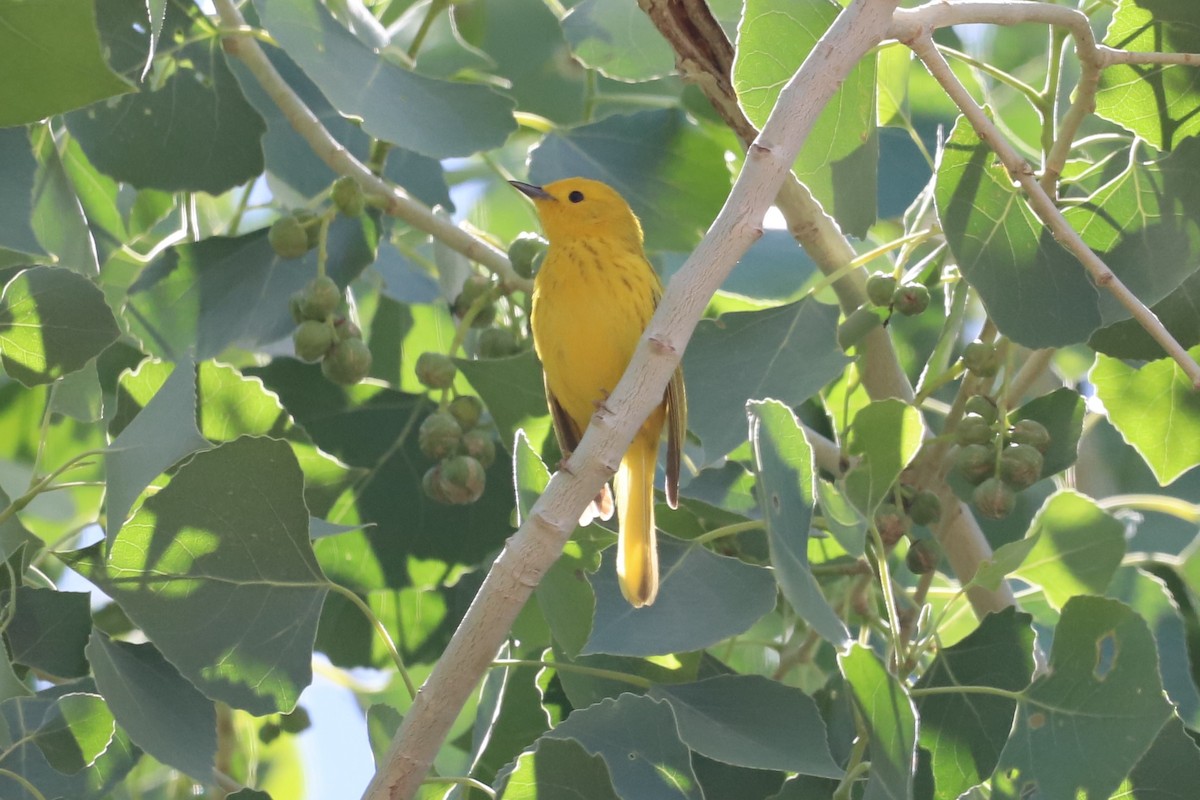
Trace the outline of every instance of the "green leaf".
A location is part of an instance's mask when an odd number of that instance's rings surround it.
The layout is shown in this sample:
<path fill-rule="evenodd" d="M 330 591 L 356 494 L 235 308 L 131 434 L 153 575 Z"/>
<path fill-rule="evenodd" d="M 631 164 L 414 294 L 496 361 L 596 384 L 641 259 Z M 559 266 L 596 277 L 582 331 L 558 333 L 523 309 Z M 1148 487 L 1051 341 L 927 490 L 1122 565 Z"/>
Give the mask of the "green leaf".
<path fill-rule="evenodd" d="M 669 702 L 677 719 L 681 739 L 694 751 L 726 763 L 764 770 L 775 770 L 840 779 L 843 773 L 829 753 L 824 723 L 814 701 L 804 692 L 757 675 L 725 675 L 693 683 L 653 686 L 648 696 Z"/>
<path fill-rule="evenodd" d="M 1129 776 L 1135 798 L 1153 798 L 1157 800 L 1190 800 L 1200 782 L 1200 750 L 1178 717 L 1173 716 L 1162 729 L 1150 748 L 1143 756 Z"/>
<path fill-rule="evenodd" d="M 531 349 L 514 356 L 491 359 L 454 359 L 455 364 L 485 404 L 495 423 L 502 441 L 510 442 L 520 429 L 534 441 L 541 442 L 550 431 L 549 412 L 546 402 L 541 366 Z"/>
<path fill-rule="evenodd" d="M 1060 388 L 1028 402 L 1010 414 L 1010 422 L 1026 419 L 1033 420 L 1043 425 L 1050 434 L 1050 442 L 1043 456 L 1042 476 L 1055 475 L 1075 463 L 1078 455 L 1078 448 L 1086 405 L 1082 396 L 1076 391 L 1066 388 Z"/>
<path fill-rule="evenodd" d="M 675 69 L 675 53 L 644 12 L 633 3 L 609 3 L 598 0 L 584 0 L 570 9 L 562 21 L 562 30 L 576 58 L 585 65 L 613 79 L 633 82 L 660 78 Z"/>
<path fill-rule="evenodd" d="M 135 644 L 113 640 L 98 631 L 93 631 L 86 652 L 93 669 L 97 686 L 116 720 L 135 743 L 159 761 L 184 772 L 198 782 L 206 782 L 211 779 L 217 749 L 215 712 L 213 704 L 190 683 L 150 644 Z"/>
<path fill-rule="evenodd" d="M 23 545 L 40 546 L 40 540 L 31 533 L 21 522 L 18 515 L 14 514 L 0 523 L 0 562 L 8 561 Z M 0 513 L 9 507 L 11 500 L 7 493 L 0 486 Z"/>
<path fill-rule="evenodd" d="M 921 721 L 920 744 L 930 752 L 937 798 L 954 800 L 971 787 L 982 783 L 994 770 L 1009 734 L 1016 706 L 1015 699 L 965 691 L 961 693 L 918 696 L 917 707 Z M 987 686 L 1014 692 L 1023 690 L 1031 679 L 1033 668 L 1034 636 L 1030 616 L 1009 608 L 985 617 L 978 628 L 957 644 L 939 651 L 934 661 L 917 683 L 917 690 L 967 686 Z"/>
<path fill-rule="evenodd" d="M 681 109 L 664 109 L 604 117 L 600 121 L 548 134 L 530 154 L 529 180 L 541 184 L 572 176 L 601 180 L 618 191 L 630 204 L 642 223 L 648 249 L 691 250 L 720 210 L 730 186 L 722 145 L 689 119 Z"/>
<path fill-rule="evenodd" d="M 773 305 L 796 300 L 817 270 L 816 264 L 788 231 L 776 229 L 766 229 L 761 237 L 752 244 L 720 287 L 721 293 L 760 302 L 764 305 Z M 664 283 L 683 266 L 689 253 L 668 253 L 660 254 L 658 259 L 662 265 L 660 270 Z"/>
<path fill-rule="evenodd" d="M 5 200 L 0 206 L 0 248 L 26 254 L 42 254 L 43 250 L 36 237 L 31 222 L 33 211 L 33 194 L 38 164 L 32 153 L 27 131 L 23 128 L 0 128 L 0 184 L 6 187 Z M 6 87 L 16 86 L 14 81 L 5 82 Z"/>
<path fill-rule="evenodd" d="M 1195 313 L 1200 304 L 1200 270 L 1187 278 L 1175 291 L 1150 308 L 1168 330 L 1183 347 L 1190 348 L 1200 344 L 1200 314 Z M 1095 350 L 1115 358 L 1142 360 L 1153 360 L 1161 358 L 1165 355 L 1162 345 L 1155 341 L 1137 320 L 1130 319 L 1107 326 L 1095 332 L 1088 341 L 1088 345 Z"/>
<path fill-rule="evenodd" d="M 861 238 L 875 221 L 878 141 L 875 135 L 875 59 L 863 59 L 850 73 L 819 116 L 793 167 L 795 174 L 848 232 Z M 748 0 L 739 26 L 732 79 L 740 103 L 750 121 L 760 130 L 774 106 L 780 92 L 842 9 L 834 0 Z"/>
<path fill-rule="evenodd" d="M 89 280 L 64 268 L 35 267 L 21 272 L 8 283 L 0 297 L 0 359 L 7 373 L 27 386 L 48 383 L 81 368 L 118 338 L 119 328 L 102 292 Z"/>
<path fill-rule="evenodd" d="M 965 118 L 960 117 L 947 141 L 938 167 L 935 194 L 937 208 L 950 250 L 965 278 L 979 293 L 990 318 L 1007 337 L 1030 348 L 1061 346 L 1085 341 L 1102 323 L 1098 292 L 1077 260 L 1058 244 L 1030 208 L 1002 165 L 997 164 L 990 148 L 982 142 Z"/>
<path fill-rule="evenodd" d="M 33 738 L 49 764 L 62 773 L 73 774 L 93 765 L 98 757 L 107 749 L 115 733 L 114 718 L 103 698 L 96 694 L 84 693 L 72 693 L 60 697 L 47 711 Z"/>
<path fill-rule="evenodd" d="M 89 673 L 84 651 L 92 626 L 88 592 L 70 592 L 22 586 L 17 589 L 15 613 L 5 631 L 13 662 L 30 667 L 60 678 L 80 677 Z"/>
<path fill-rule="evenodd" d="M 246 437 L 197 454 L 177 471 L 162 490 L 147 496 L 113 541 L 106 560 L 97 545 L 68 555 L 71 564 L 113 598 L 167 658 L 208 697 L 260 715 L 293 709 L 301 690 L 311 681 L 311 656 L 318 616 L 329 586 L 308 543 L 308 514 L 303 502 L 301 470 L 287 442 Z"/>
<path fill-rule="evenodd" d="M 875 654 L 857 643 L 845 654 L 839 654 L 838 661 L 856 705 L 863 717 L 870 736 L 870 759 L 871 767 L 867 784 L 862 796 L 864 800 L 887 800 L 912 798 L 912 779 L 917 753 L 917 722 L 915 709 L 902 683 L 888 673 Z"/>
<path fill-rule="evenodd" d="M 604 758 L 601 754 L 591 754 L 576 739 L 563 739 L 541 738 L 531 750 L 525 752 L 503 772 L 497 786 L 501 800 L 549 800 L 556 798 L 585 797 L 589 800 L 620 800 L 612 786 L 612 780 Z"/>
<path fill-rule="evenodd" d="M 873 513 L 880 503 L 890 496 L 892 488 L 902 472 L 919 450 L 926 431 L 921 414 L 915 407 L 895 398 L 888 398 L 863 407 L 855 415 L 850 428 L 847 449 L 850 454 L 859 456 L 861 460 L 845 477 L 846 494 L 858 508 L 868 514 Z"/>
<path fill-rule="evenodd" d="M 71 774 L 65 774 L 50 764 L 34 739 L 43 721 L 55 715 L 55 706 L 59 698 L 71 695 L 94 696 L 95 689 L 89 679 L 46 689 L 31 697 L 12 698 L 0 704 L 3 721 L 0 739 L 14 744 L 0 755 L 0 770 L 17 774 L 34 784 L 47 797 L 70 798 L 74 800 L 108 800 L 142 754 L 119 728 L 112 735 L 107 747 L 94 761 L 90 767 Z M 0 796 L 17 800 L 35 800 L 35 796 L 26 792 L 23 785 L 0 772 Z M 81 748 L 65 754 L 68 760 L 77 760 L 82 754 Z M 90 704 L 84 701 L 82 711 Z M 79 701 L 69 701 L 69 707 Z"/>
<path fill-rule="evenodd" d="M 196 373 L 192 363 L 185 361 L 175 365 L 169 377 L 157 381 L 161 387 L 145 402 L 144 406 L 109 446 L 107 454 L 107 538 L 111 542 L 125 523 L 129 511 L 140 493 L 159 475 L 191 453 L 209 448 L 210 444 L 201 434 L 196 425 Z M 143 383 L 153 372 L 157 378 L 169 365 L 148 358 L 137 370 L 122 376 L 122 385 Z"/>
<path fill-rule="evenodd" d="M 747 630 L 775 606 L 775 582 L 768 570 L 728 557 L 718 555 L 700 546 L 688 544 L 661 534 L 658 539 L 661 585 L 656 602 L 650 606 L 635 609 L 624 598 L 618 586 L 615 568 L 615 547 L 607 550 L 600 570 L 591 578 L 597 601 L 591 634 L 582 653 L 640 656 L 660 655 L 702 649 Z"/>
<path fill-rule="evenodd" d="M 266 127 L 254 108 L 247 102 L 225 60 L 224 51 L 208 38 L 179 47 L 159 69 L 160 75 L 138 85 L 138 91 L 110 103 L 93 105 L 65 115 L 66 125 L 97 169 L 110 176 L 139 188 L 152 188 L 168 191 L 201 191 L 216 195 L 253 179 L 263 171 L 262 136 Z M 145 3 L 132 0 L 107 2 L 101 23 L 106 45 L 114 50 L 113 65 L 129 74 L 140 74 L 152 44 Z M 207 29 L 191 28 L 182 10 L 168 13 L 169 26 L 184 36 Z"/>
<path fill-rule="evenodd" d="M 762 513 L 767 525 L 770 559 L 783 594 L 795 610 L 819 635 L 840 648 L 849 638 L 849 632 L 825 599 L 809 567 L 807 551 L 815 497 L 815 473 L 812 450 L 790 408 L 777 401 L 749 402 L 750 433 L 758 476 L 757 492 Z"/>
<path fill-rule="evenodd" d="M 704 444 L 705 466 L 716 462 L 746 440 L 745 409 L 747 400 L 772 398 L 794 408 L 812 396 L 843 370 L 849 361 L 836 343 L 837 308 L 808 299 L 762 311 L 727 313 L 714 320 L 703 320 L 697 327 L 683 359 L 685 377 L 689 388 L 689 427 Z"/>
<path fill-rule="evenodd" d="M 1033 520 L 1028 537 L 1037 541 L 1015 574 L 1023 579 L 1040 586 L 1053 607 L 1061 609 L 1071 597 L 1085 594 L 1102 595 L 1125 554 L 1124 525 L 1100 508 L 1091 498 L 1070 490 L 1061 490 L 1049 498 Z"/>
<path fill-rule="evenodd" d="M 132 85 L 113 72 L 103 58 L 101 44 L 96 28 L 96 10 L 91 0 L 46 0 L 35 3 L 7 0 L 0 4 L 0 73 L 7 77 L 0 85 L 0 128 L 24 125 L 110 97 L 133 91 Z"/>
<path fill-rule="evenodd" d="M 854 557 L 860 557 L 864 554 L 867 528 L 865 517 L 835 484 L 822 480 L 817 480 L 818 504 L 831 534 L 848 554 Z"/>
<path fill-rule="evenodd" d="M 488 86 L 429 78 L 406 69 L 373 52 L 337 22 L 317 0 L 255 0 L 264 26 L 343 115 L 362 118 L 362 127 L 369 135 L 432 158 L 463 156 L 500 146 L 517 125 L 512 116 L 513 102 Z"/>
<path fill-rule="evenodd" d="M 1125 605 L 1110 599 L 1078 595 L 1065 604 L 1054 638 L 1048 670 L 1031 685 L 1018 707 L 1018 717 L 997 769 L 1023 792 L 1033 790 L 1045 797 L 1075 797 L 1081 792 L 1090 797 L 1109 797 L 1156 738 L 1171 713 L 1159 680 L 1153 639 L 1144 622 Z"/>
<path fill-rule="evenodd" d="M 310 251 L 298 260 L 281 259 L 271 248 L 264 229 L 233 238 L 214 236 L 172 247 L 147 267 L 129 289 L 132 327 L 150 351 L 169 360 L 179 359 L 192 350 L 197 360 L 213 358 L 232 346 L 253 349 L 289 336 L 296 326 L 288 307 L 289 296 L 300 290 L 316 275 L 317 251 Z M 352 220 L 339 215 L 329 227 L 327 273 L 343 288 L 373 260 L 377 234 L 376 222 L 368 215 Z"/>
<path fill-rule="evenodd" d="M 539 670 L 526 667 L 492 669 L 485 680 L 473 730 L 471 755 L 472 773 L 490 780 L 506 764 L 517 758 L 523 750 L 550 728 L 550 720 L 542 705 L 543 697 L 537 681 Z M 502 658 L 512 657 L 506 648 L 501 654 Z"/>
<path fill-rule="evenodd" d="M 1200 395 L 1174 359 L 1164 358 L 1137 368 L 1100 354 L 1089 376 L 1112 424 L 1145 461 L 1160 485 L 1165 486 L 1200 463 Z M 1188 352 L 1193 358 L 1200 358 L 1200 347 L 1194 347 Z"/>
<path fill-rule="evenodd" d="M 1141 65 L 1113 65 L 1102 71 L 1096 99 L 1096 113 L 1145 139 L 1159 149 L 1170 150 L 1185 138 L 1200 133 L 1200 77 L 1194 66 L 1145 64 Z M 1200 51 L 1200 26 L 1191 0 L 1120 0 L 1103 41 L 1106 45 L 1125 50 L 1170 53 L 1192 53 Z"/>
<path fill-rule="evenodd" d="M 625 694 L 616 699 L 606 699 L 586 709 L 578 710 L 545 735 L 545 739 L 576 740 L 588 754 L 601 756 L 610 773 L 613 785 L 619 797 L 667 799 L 704 797 L 690 762 L 688 749 L 679 738 L 675 718 L 668 704 L 647 697 Z"/>
<path fill-rule="evenodd" d="M 578 531 L 566 544 L 563 553 L 546 573 L 535 589 L 535 597 L 555 640 L 569 657 L 576 658 L 591 634 L 596 598 L 590 584 L 583 576 L 597 572 L 601 559 L 594 540 Z M 524 520 L 549 481 L 550 473 L 521 431 L 515 437 L 513 473 L 515 477 L 519 520 Z"/>
<path fill-rule="evenodd" d="M 39 164 L 34 192 L 34 211 L 32 223 L 39 241 L 47 251 L 55 255 L 58 264 L 86 276 L 91 277 L 99 273 L 96 248 L 74 187 L 66 172 L 56 144 L 48 126 L 38 126 L 31 137 Z"/>
<path fill-rule="evenodd" d="M 268 127 L 262 142 L 266 168 L 272 177 L 280 180 L 302 197 L 314 197 L 327 189 L 337 175 L 314 151 L 288 120 L 282 110 L 240 60 L 234 60 L 230 65 L 246 97 L 262 117 Z M 268 58 L 282 77 L 333 137 L 363 163 L 369 159 L 370 138 L 357 123 L 338 113 L 317 87 L 284 51 L 266 47 Z M 394 148 L 388 152 L 383 176 L 403 187 L 416 198 L 430 207 L 439 205 L 451 211 L 454 207 L 449 197 L 443 169 L 438 161 L 400 148 Z"/>

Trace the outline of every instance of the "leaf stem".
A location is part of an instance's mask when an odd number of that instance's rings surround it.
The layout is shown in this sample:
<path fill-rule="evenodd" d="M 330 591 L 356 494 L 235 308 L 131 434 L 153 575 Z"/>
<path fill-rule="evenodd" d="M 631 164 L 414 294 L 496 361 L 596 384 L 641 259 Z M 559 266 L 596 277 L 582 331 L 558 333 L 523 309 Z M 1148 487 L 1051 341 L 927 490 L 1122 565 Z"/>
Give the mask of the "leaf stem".
<path fill-rule="evenodd" d="M 1126 494 L 1112 496 L 1095 501 L 1103 510 L 1126 509 L 1155 512 L 1175 517 L 1192 525 L 1200 524 L 1200 505 L 1191 503 L 1180 498 L 1149 494 Z"/>
<path fill-rule="evenodd" d="M 416 697 L 417 689 L 404 664 L 403 659 L 390 635 L 382 622 L 365 601 L 354 591 L 346 587 L 331 581 L 329 587 L 356 605 L 376 631 L 393 661 L 403 681 L 411 699 Z"/>
<path fill-rule="evenodd" d="M 761 520 L 748 520 L 743 522 L 730 524 L 716 528 L 698 536 L 691 540 L 692 545 L 703 545 L 719 539 L 753 530 L 765 529 L 766 523 Z"/>
<path fill-rule="evenodd" d="M 0 774 L 13 780 L 18 783 L 37 800 L 46 800 L 45 796 L 27 779 L 19 774 L 4 768 L 0 768 Z"/>
<path fill-rule="evenodd" d="M 497 793 L 493 788 L 476 779 L 463 776 L 429 776 L 422 780 L 421 785 L 450 784 L 464 786 L 477 789 L 485 794 L 490 798 L 497 798 Z"/>

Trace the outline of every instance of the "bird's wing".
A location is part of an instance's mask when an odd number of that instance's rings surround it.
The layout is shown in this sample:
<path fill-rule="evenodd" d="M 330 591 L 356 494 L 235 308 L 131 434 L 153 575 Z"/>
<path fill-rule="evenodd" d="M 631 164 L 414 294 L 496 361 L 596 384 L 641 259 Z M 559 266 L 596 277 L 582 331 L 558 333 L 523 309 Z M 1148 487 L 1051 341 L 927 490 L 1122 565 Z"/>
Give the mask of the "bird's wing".
<path fill-rule="evenodd" d="M 551 415 L 555 433 L 564 460 L 569 458 L 578 445 L 581 438 L 581 433 L 578 427 L 559 402 L 547 383 L 545 383 L 545 391 L 547 402 Z"/>

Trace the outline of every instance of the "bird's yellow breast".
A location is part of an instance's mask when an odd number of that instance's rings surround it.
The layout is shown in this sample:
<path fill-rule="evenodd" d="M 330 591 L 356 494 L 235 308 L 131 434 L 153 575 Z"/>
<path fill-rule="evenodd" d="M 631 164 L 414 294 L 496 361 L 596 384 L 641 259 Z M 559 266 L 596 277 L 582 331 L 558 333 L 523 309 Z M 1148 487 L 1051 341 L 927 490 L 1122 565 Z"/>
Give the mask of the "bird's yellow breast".
<path fill-rule="evenodd" d="M 631 359 L 641 335 L 653 314 L 662 287 L 645 257 L 621 243 L 589 238 L 563 243 L 551 243 L 547 256 L 536 278 L 532 305 L 534 344 L 545 371 L 548 387 L 581 430 L 585 429 L 597 405 L 612 392 Z"/>

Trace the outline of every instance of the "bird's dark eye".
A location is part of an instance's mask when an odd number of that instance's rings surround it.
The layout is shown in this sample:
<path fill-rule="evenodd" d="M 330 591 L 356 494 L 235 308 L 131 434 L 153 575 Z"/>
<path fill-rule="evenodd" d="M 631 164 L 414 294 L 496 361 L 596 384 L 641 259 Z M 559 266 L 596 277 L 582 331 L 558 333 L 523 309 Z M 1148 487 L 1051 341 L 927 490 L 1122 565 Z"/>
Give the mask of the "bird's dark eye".
<path fill-rule="evenodd" d="M 576 190 L 571 192 L 568 196 L 569 201 L 573 203 L 578 203 L 584 200 L 584 196 L 582 192 Z"/>

